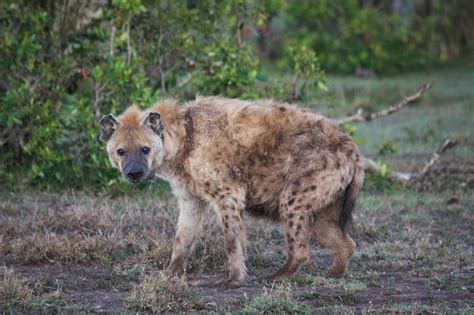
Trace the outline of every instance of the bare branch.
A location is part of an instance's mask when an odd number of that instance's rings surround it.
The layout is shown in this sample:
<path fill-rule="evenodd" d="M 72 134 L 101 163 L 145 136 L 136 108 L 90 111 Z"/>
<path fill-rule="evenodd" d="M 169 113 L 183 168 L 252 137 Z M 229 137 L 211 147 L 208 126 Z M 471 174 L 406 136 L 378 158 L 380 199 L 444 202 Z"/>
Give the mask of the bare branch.
<path fill-rule="evenodd" d="M 424 177 L 433 166 L 437 163 L 440 158 L 441 155 L 458 144 L 458 141 L 449 139 L 446 139 L 439 145 L 437 150 L 425 164 L 421 171 L 419 172 L 419 176 L 420 178 Z"/>
<path fill-rule="evenodd" d="M 432 155 L 428 161 L 426 161 L 421 171 L 417 172 L 407 173 L 399 172 L 391 170 L 388 175 L 390 179 L 406 184 L 411 184 L 416 182 L 420 180 L 436 165 L 440 158 L 442 154 L 446 153 L 450 149 L 457 145 L 458 141 L 450 139 L 446 139 L 439 145 L 436 151 Z M 380 174 L 383 168 L 375 161 L 367 157 L 363 157 L 364 166 L 366 171 L 374 173 Z"/>
<path fill-rule="evenodd" d="M 379 174 L 382 172 L 382 168 L 380 164 L 375 161 L 369 158 L 365 157 L 363 157 L 363 161 L 366 172 L 370 172 L 374 173 Z M 413 177 L 414 173 L 405 173 L 393 171 L 392 171 L 388 173 L 389 178 L 390 178 L 396 181 L 404 183 L 408 183 Z"/>
<path fill-rule="evenodd" d="M 100 106 L 99 106 L 101 99 L 102 99 L 101 94 L 104 90 L 107 84 L 105 83 L 101 86 L 95 81 L 94 80 L 93 85 L 95 95 L 93 104 L 93 108 L 96 119 L 98 119 L 101 117 Z"/>
<path fill-rule="evenodd" d="M 393 104 L 387 108 L 378 112 L 365 114 L 364 115 L 361 109 L 359 109 L 356 114 L 340 119 L 336 120 L 337 124 L 343 124 L 353 122 L 368 121 L 385 116 L 392 114 L 398 111 L 408 104 L 416 100 L 421 97 L 424 93 L 430 89 L 432 85 L 432 80 L 422 85 L 415 94 L 407 97 L 398 102 Z"/>

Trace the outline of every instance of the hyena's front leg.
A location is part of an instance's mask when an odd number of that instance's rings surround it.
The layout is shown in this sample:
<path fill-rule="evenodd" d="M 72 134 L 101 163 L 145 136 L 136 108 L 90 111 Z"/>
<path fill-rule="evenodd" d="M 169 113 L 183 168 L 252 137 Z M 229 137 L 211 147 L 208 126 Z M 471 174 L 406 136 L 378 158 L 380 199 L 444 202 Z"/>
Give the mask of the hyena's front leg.
<path fill-rule="evenodd" d="M 207 205 L 207 203 L 197 198 L 190 196 L 182 196 L 179 200 L 179 208 L 180 210 L 178 219 L 177 230 L 173 246 L 173 251 L 170 263 L 167 269 L 169 273 L 174 274 L 183 270 L 185 260 L 191 251 L 194 243 L 201 229 L 203 218 L 203 213 Z"/>
<path fill-rule="evenodd" d="M 242 215 L 245 207 L 243 194 L 231 193 L 220 200 L 216 207 L 221 221 L 221 225 L 225 239 L 225 247 L 228 259 L 229 269 L 229 278 L 225 284 L 231 286 L 236 286 L 247 278 L 247 273 L 245 263 L 245 248 L 246 240 L 244 224 Z"/>

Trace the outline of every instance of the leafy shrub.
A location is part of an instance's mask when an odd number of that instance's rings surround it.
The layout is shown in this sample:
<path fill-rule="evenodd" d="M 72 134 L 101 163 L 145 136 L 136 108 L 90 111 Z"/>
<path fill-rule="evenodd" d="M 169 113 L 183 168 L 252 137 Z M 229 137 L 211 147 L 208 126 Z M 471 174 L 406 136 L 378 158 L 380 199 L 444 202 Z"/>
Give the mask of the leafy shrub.
<path fill-rule="evenodd" d="M 245 0 L 235 2 L 189 1 L 114 0 L 110 3 L 91 1 L 89 6 L 81 6 L 79 2 L 71 1 L 65 8 L 55 2 L 7 1 L 0 2 L 0 180 L 10 183 L 21 181 L 42 185 L 58 185 L 80 187 L 87 185 L 99 187 L 116 183 L 117 173 L 110 168 L 103 146 L 98 140 L 98 119 L 105 113 L 119 113 L 132 103 L 145 108 L 162 97 L 173 96 L 182 99 L 194 98 L 195 94 L 217 95 L 246 98 L 269 96 L 281 97 L 288 94 L 283 84 L 265 80 L 258 59 L 241 33 L 244 24 L 261 24 L 261 7 L 257 1 Z M 317 60 L 313 58 L 314 68 L 318 67 Z"/>

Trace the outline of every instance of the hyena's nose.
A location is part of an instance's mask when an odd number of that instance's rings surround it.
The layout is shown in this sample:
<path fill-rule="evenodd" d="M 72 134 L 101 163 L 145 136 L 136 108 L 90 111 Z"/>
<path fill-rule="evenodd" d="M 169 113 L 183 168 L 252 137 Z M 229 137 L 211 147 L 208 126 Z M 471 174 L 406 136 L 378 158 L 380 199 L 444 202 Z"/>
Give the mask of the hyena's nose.
<path fill-rule="evenodd" d="M 127 177 L 132 180 L 135 181 L 139 180 L 143 175 L 143 172 L 141 171 L 132 171 L 127 173 Z"/>

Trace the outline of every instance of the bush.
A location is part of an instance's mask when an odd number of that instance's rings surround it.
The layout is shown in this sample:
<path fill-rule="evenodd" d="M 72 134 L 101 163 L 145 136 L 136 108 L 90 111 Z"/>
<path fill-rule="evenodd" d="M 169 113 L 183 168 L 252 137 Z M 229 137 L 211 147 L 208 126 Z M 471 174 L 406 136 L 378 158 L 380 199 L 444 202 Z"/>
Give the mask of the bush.
<path fill-rule="evenodd" d="M 278 48 L 273 48 L 274 51 L 283 51 L 286 45 L 304 45 L 312 48 L 318 52 L 324 70 L 343 73 L 354 73 L 357 68 L 368 68 L 380 74 L 388 74 L 403 70 L 411 70 L 440 64 L 458 56 L 464 41 L 472 40 L 472 34 L 466 32 L 459 24 L 469 24 L 466 9 L 472 10 L 467 1 L 448 1 L 438 0 L 418 2 L 400 1 L 397 6 L 394 1 L 360 1 L 356 0 L 338 1 L 324 0 L 318 1 L 304 0 L 302 1 L 271 1 L 269 6 L 273 13 L 272 17 L 284 24 Z M 456 23 L 456 16 L 461 20 Z"/>
<path fill-rule="evenodd" d="M 68 2 L 66 9 L 55 2 L 8 1 L 0 2 L 0 159 L 0 180 L 10 183 L 27 182 L 44 186 L 55 185 L 78 187 L 85 185 L 100 187 L 115 183 L 117 175 L 110 167 L 103 146 L 98 140 L 99 133 L 97 121 L 103 114 L 120 112 L 133 103 L 141 107 L 149 106 L 162 97 L 193 98 L 197 94 L 250 98 L 269 96 L 285 97 L 289 93 L 281 83 L 265 80 L 258 59 L 241 33 L 244 25 L 261 24 L 261 7 L 256 1 L 244 0 L 235 2 L 193 1 L 114 0 L 109 4 L 99 0 L 91 1 L 86 7 L 75 1 Z M 314 70 L 318 68 L 317 60 L 313 58 Z M 320 81 L 319 73 L 317 78 L 307 80 Z"/>

